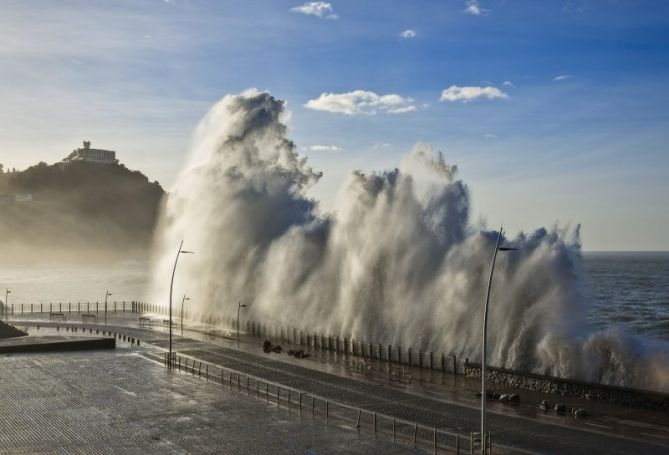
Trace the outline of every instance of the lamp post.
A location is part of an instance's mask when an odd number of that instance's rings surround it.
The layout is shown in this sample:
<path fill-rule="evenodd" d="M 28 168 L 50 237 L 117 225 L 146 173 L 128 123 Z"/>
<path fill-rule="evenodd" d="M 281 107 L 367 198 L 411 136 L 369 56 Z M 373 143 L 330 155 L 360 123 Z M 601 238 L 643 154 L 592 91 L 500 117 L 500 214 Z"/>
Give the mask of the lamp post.
<path fill-rule="evenodd" d="M 237 323 L 237 346 L 239 350 L 240 344 L 240 310 L 241 308 L 245 308 L 248 306 L 245 304 L 240 303 L 242 302 L 238 302 L 238 306 Z"/>
<path fill-rule="evenodd" d="M 180 316 L 180 320 L 181 336 L 183 336 L 183 315 L 184 303 L 186 300 L 190 300 L 191 299 L 184 294 L 182 301 L 181 308 Z"/>
<path fill-rule="evenodd" d="M 3 311 L 5 318 L 4 318 L 7 322 L 8 320 L 8 308 L 9 310 L 8 301 L 8 296 L 11 292 L 7 287 L 6 290 L 6 295 L 4 307 L 4 311 Z"/>
<path fill-rule="evenodd" d="M 107 303 L 108 297 L 112 295 L 107 289 L 105 296 L 104 316 L 104 323 L 106 326 L 107 322 Z"/>
<path fill-rule="evenodd" d="M 487 345 L 486 341 L 487 335 L 487 322 L 489 302 L 493 275 L 496 258 L 498 251 L 509 251 L 516 250 L 516 248 L 500 247 L 500 243 L 503 232 L 503 228 L 501 226 L 497 239 L 493 256 L 492 261 L 487 290 L 486 300 L 484 309 L 483 326 L 482 360 L 481 365 L 481 432 L 480 436 L 481 446 L 481 454 L 485 455 L 486 453 L 486 394 L 486 383 L 485 379 L 486 365 L 486 351 Z"/>
<path fill-rule="evenodd" d="M 169 350 L 168 367 L 171 368 L 172 366 L 172 334 L 173 330 L 172 315 L 172 306 L 173 284 L 177 265 L 180 254 L 193 254 L 193 251 L 186 251 L 182 249 L 183 244 L 183 240 L 182 240 L 179 247 L 175 260 L 173 271 L 171 279 L 169 299 Z"/>

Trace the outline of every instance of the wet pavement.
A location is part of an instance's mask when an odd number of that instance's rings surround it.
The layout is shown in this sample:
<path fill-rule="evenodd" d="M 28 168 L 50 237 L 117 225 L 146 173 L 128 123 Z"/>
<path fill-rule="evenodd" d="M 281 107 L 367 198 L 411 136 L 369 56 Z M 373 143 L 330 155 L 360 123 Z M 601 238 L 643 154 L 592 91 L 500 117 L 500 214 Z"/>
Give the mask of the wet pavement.
<path fill-rule="evenodd" d="M 262 339 L 242 335 L 240 350 L 236 349 L 235 332 L 198 324 L 187 325 L 183 337 L 175 336 L 174 342 L 175 350 L 196 359 L 231 368 L 347 404 L 358 406 L 370 411 L 385 413 L 430 426 L 435 426 L 466 434 L 479 428 L 478 400 L 473 396 L 479 381 L 465 380 L 462 376 L 416 368 L 406 368 L 407 374 L 399 376 L 389 375 L 387 363 L 378 361 L 363 361 L 358 358 L 317 350 L 308 351 L 311 357 L 307 359 L 297 359 L 284 354 L 264 354 L 261 349 Z M 543 398 L 555 403 L 557 398 L 543 394 L 520 391 L 522 399 L 519 405 L 490 404 L 490 426 L 494 434 L 494 441 L 510 447 L 545 453 L 666 453 L 669 449 L 668 414 L 571 399 L 564 401 L 569 407 L 585 407 L 592 415 L 584 420 L 537 410 L 537 405 Z M 109 318 L 110 324 L 157 347 L 167 347 L 166 334 L 161 323 L 164 316 L 152 316 L 158 323 L 154 329 L 139 329 L 137 314 L 122 313 Z M 292 346 L 285 345 L 284 352 Z"/>
<path fill-rule="evenodd" d="M 121 345 L 115 350 L 2 356 L 0 415 L 0 453 L 13 454 L 159 454 L 214 453 L 237 454 L 398 454 L 423 452 L 334 425 L 328 425 L 249 398 L 216 384 L 170 370 L 144 356 L 145 349 Z"/>

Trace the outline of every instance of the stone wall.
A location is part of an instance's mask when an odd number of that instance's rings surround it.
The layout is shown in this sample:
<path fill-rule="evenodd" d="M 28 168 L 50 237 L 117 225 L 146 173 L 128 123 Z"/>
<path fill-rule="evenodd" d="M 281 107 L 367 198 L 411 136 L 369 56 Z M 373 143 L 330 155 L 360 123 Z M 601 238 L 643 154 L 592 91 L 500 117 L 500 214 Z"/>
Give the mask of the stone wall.
<path fill-rule="evenodd" d="M 603 401 L 628 406 L 665 411 L 669 411 L 669 394 L 576 381 L 560 378 L 492 367 L 486 367 L 487 377 L 494 383 L 516 388 L 578 398 Z M 479 364 L 465 363 L 464 368 L 465 377 L 480 378 L 481 369 Z"/>

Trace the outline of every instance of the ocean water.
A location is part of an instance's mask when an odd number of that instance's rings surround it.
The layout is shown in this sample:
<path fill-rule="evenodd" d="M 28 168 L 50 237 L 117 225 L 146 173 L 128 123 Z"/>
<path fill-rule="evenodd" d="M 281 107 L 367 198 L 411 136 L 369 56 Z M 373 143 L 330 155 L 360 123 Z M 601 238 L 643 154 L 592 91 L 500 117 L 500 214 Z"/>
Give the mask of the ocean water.
<path fill-rule="evenodd" d="M 587 320 L 594 329 L 621 328 L 634 333 L 662 340 L 669 340 L 669 252 L 585 252 L 584 257 L 584 293 L 587 303 Z M 127 261 L 115 263 L 76 265 L 47 264 L 18 266 L 5 263 L 0 265 L 0 299 L 4 301 L 6 287 L 11 290 L 10 303 L 69 302 L 104 301 L 105 292 L 109 290 L 112 294 L 110 301 L 146 300 L 149 286 L 149 261 Z"/>
<path fill-rule="evenodd" d="M 584 257 L 584 293 L 588 303 L 589 310 L 587 316 L 589 322 L 595 329 L 622 328 L 634 333 L 647 335 L 659 339 L 669 340 L 669 252 L 585 252 Z"/>
<path fill-rule="evenodd" d="M 125 261 L 121 262 L 89 263 L 82 265 L 51 263 L 33 265 L 0 263 L 0 300 L 5 301 L 5 289 L 10 288 L 9 303 L 14 304 L 73 302 L 103 302 L 107 291 L 113 293 L 108 301 L 142 301 L 146 299 L 146 293 L 149 283 L 149 261 Z"/>

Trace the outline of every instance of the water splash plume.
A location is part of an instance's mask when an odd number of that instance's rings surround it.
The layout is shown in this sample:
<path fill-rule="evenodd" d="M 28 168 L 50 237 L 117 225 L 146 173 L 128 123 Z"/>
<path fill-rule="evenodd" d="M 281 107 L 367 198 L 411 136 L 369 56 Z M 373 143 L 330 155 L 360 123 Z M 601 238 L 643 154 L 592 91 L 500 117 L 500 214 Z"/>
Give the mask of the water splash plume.
<path fill-rule="evenodd" d="M 454 165 L 450 166 L 429 145 L 419 144 L 403 159 L 400 169 L 374 173 L 353 172 L 337 198 L 335 215 L 320 215 L 316 203 L 305 195 L 321 174 L 310 168 L 286 134 L 284 102 L 251 89 L 237 96 L 227 96 L 215 105 L 196 128 L 189 160 L 166 204 L 161 223 L 154 274 L 154 301 L 166 302 L 173 257 L 181 239 L 197 254 L 180 262 L 175 294 L 188 293 L 198 315 L 236 315 L 236 301 L 248 303 L 248 317 L 317 331 L 467 357 L 480 361 L 482 308 L 496 233 L 475 228 L 469 221 L 469 194 Z M 498 256 L 489 317 L 489 364 L 590 381 L 666 390 L 669 386 L 666 370 L 667 351 L 644 351 L 643 343 L 621 333 L 591 333 L 585 322 L 585 304 L 581 292 L 581 259 L 578 227 L 542 229 L 503 241 L 519 250 Z"/>

